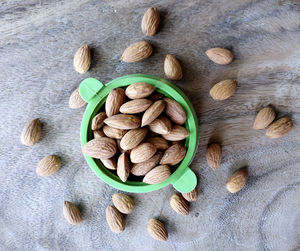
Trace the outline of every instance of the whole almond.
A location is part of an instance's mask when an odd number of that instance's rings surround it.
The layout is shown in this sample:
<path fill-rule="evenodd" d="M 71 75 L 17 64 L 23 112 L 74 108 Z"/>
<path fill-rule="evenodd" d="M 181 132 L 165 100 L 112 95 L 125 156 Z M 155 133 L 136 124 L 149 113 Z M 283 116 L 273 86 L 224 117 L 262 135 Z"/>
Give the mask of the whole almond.
<path fill-rule="evenodd" d="M 39 162 L 39 163 L 36 169 L 36 173 L 40 176 L 49 176 L 53 174 L 59 170 L 61 166 L 61 162 L 59 157 L 55 155 L 49 155 L 45 157 Z"/>
<path fill-rule="evenodd" d="M 168 98 L 164 98 L 165 104 L 166 102 L 165 112 L 173 122 L 177 124 L 182 125 L 184 124 L 187 118 L 186 114 L 183 108 L 179 103 L 174 100 Z"/>
<path fill-rule="evenodd" d="M 175 165 L 182 161 L 184 158 L 186 154 L 186 149 L 183 145 L 179 144 L 174 144 L 165 151 L 163 156 L 161 160 L 160 159 L 160 164 L 169 165 Z"/>
<path fill-rule="evenodd" d="M 189 213 L 189 202 L 188 202 L 179 194 L 175 194 L 171 197 L 170 201 L 170 205 L 171 207 L 176 213 L 184 215 L 188 215 Z"/>
<path fill-rule="evenodd" d="M 160 15 L 158 9 L 155 7 L 150 7 L 145 13 L 142 19 L 141 28 L 142 28 L 142 32 L 147 36 L 153 36 L 156 32 L 158 28 L 160 21 Z"/>
<path fill-rule="evenodd" d="M 106 209 L 106 219 L 109 226 L 112 232 L 117 233 L 123 232 L 125 228 L 125 220 L 123 215 L 113 206 L 108 206 Z"/>
<path fill-rule="evenodd" d="M 145 143 L 146 142 L 148 142 L 152 144 L 156 147 L 157 150 L 165 150 L 169 148 L 169 144 L 167 140 L 161 137 L 153 137 L 146 139 Z"/>
<path fill-rule="evenodd" d="M 208 145 L 206 153 L 206 159 L 209 166 L 214 170 L 216 170 L 219 166 L 221 162 L 222 154 L 222 150 L 220 145 L 215 143 L 213 143 Z"/>
<path fill-rule="evenodd" d="M 90 157 L 100 159 L 107 159 L 113 157 L 116 152 L 116 144 L 114 140 L 110 138 L 104 137 L 100 137 L 102 138 L 96 138 L 88 142 L 83 146 L 82 151 L 84 154 Z"/>
<path fill-rule="evenodd" d="M 178 60 L 173 56 L 169 54 L 168 54 L 165 59 L 164 64 L 164 72 L 167 77 L 172 80 L 180 80 L 182 77 L 182 69 L 180 64 Z"/>
<path fill-rule="evenodd" d="M 106 136 L 103 131 L 104 130 L 100 129 L 98 130 L 94 130 L 93 133 L 94 138 L 106 137 Z"/>
<path fill-rule="evenodd" d="M 184 139 L 189 136 L 189 132 L 183 127 L 178 125 L 174 125 L 171 131 L 167 134 L 162 135 L 166 140 L 173 141 L 179 141 Z"/>
<path fill-rule="evenodd" d="M 163 100 L 159 100 L 155 102 L 144 112 L 142 119 L 142 123 L 141 126 L 143 126 L 148 125 L 158 117 L 163 111 L 165 107 L 165 103 Z"/>
<path fill-rule="evenodd" d="M 125 93 L 130 99 L 138 99 L 147 97 L 153 93 L 155 89 L 155 86 L 152 85 L 147 83 L 143 83 L 139 82 L 141 83 L 135 83 L 130 85 L 126 88 Z"/>
<path fill-rule="evenodd" d="M 213 62 L 217 64 L 226 65 L 232 62 L 233 58 L 233 53 L 230 51 L 226 49 L 222 48 L 211 48 L 205 52 L 209 59 L 213 61 Z"/>
<path fill-rule="evenodd" d="M 134 114 L 144 112 L 152 103 L 152 101 L 147 99 L 135 99 L 133 100 L 132 100 L 123 104 L 120 108 L 120 112 L 126 114 Z"/>
<path fill-rule="evenodd" d="M 159 117 L 154 120 L 149 124 L 149 128 L 150 130 L 159 134 L 166 134 L 171 131 L 172 127 L 171 121 L 166 117 L 160 116 L 162 117 Z"/>
<path fill-rule="evenodd" d="M 164 224 L 160 221 L 155 219 L 150 219 L 147 224 L 147 230 L 151 237 L 157 240 L 162 241 L 167 241 L 168 237 L 168 233 L 166 228 Z"/>
<path fill-rule="evenodd" d="M 159 162 L 162 156 L 162 153 L 160 152 L 156 152 L 151 158 L 144 162 L 133 164 L 132 168 L 131 169 L 131 173 L 136 176 L 143 176 L 156 166 Z"/>
<path fill-rule="evenodd" d="M 82 218 L 81 214 L 78 208 L 72 203 L 68 201 L 65 201 L 64 204 L 63 209 L 63 213 L 66 220 L 71 224 L 76 225 L 81 223 L 82 219 Z"/>
<path fill-rule="evenodd" d="M 233 95 L 236 90 L 237 85 L 237 81 L 235 80 L 224 80 L 214 85 L 210 90 L 210 96 L 215 100 L 224 100 L 228 98 Z"/>
<path fill-rule="evenodd" d="M 110 138 L 117 139 L 121 139 L 126 132 L 127 132 L 126 130 L 114 128 L 107 125 L 106 124 L 103 128 L 103 131 L 106 136 Z"/>
<path fill-rule="evenodd" d="M 114 205 L 121 213 L 126 214 L 130 214 L 134 208 L 135 206 L 134 200 L 129 196 L 125 194 L 117 193 L 112 195 L 112 201 Z"/>
<path fill-rule="evenodd" d="M 156 152 L 156 148 L 150 143 L 143 143 L 137 146 L 138 147 L 133 148 L 130 154 L 130 159 L 132 163 L 140 163 L 145 161 L 151 158 Z"/>
<path fill-rule="evenodd" d="M 75 69 L 78 73 L 82 74 L 86 73 L 89 69 L 91 64 L 91 53 L 90 49 L 88 45 L 82 45 L 77 51 L 74 56 L 73 64 Z"/>
<path fill-rule="evenodd" d="M 245 185 L 247 181 L 248 177 L 248 171 L 246 167 L 245 167 L 243 168 L 242 168 L 233 173 L 231 177 L 227 180 L 226 185 L 227 190 L 231 193 L 235 193 L 241 190 Z"/>
<path fill-rule="evenodd" d="M 136 128 L 138 129 L 133 129 L 127 132 L 123 137 L 120 142 L 120 147 L 126 151 L 134 148 L 139 145 L 146 136 L 148 131 L 148 129 L 146 128 Z"/>
<path fill-rule="evenodd" d="M 147 58 L 152 54 L 153 50 L 151 44 L 145 41 L 141 41 L 133 44 L 126 48 L 122 55 L 121 59 L 125 62 L 130 63 L 139 61 L 143 60 Z"/>
<path fill-rule="evenodd" d="M 91 126 L 92 130 L 97 130 L 101 128 L 104 124 L 104 120 L 106 119 L 106 114 L 105 112 L 101 112 L 95 116 L 92 121 L 92 125 Z"/>
<path fill-rule="evenodd" d="M 126 181 L 130 173 L 130 163 L 125 153 L 123 153 L 119 156 L 117 164 L 117 173 L 120 178 L 123 182 L 127 182 Z"/>
<path fill-rule="evenodd" d="M 117 115 L 112 116 L 105 119 L 104 122 L 106 124 L 114 128 L 122 129 L 126 130 L 133 129 L 140 127 L 141 123 L 141 119 L 138 117 L 134 115 L 121 114 L 117 114 Z"/>
<path fill-rule="evenodd" d="M 30 121 L 24 128 L 21 135 L 21 143 L 27 146 L 31 146 L 35 144 L 40 138 L 41 134 L 42 126 L 39 119 L 37 118 L 35 119 Z"/>
<path fill-rule="evenodd" d="M 110 117 L 114 115 L 119 113 L 119 110 L 121 106 L 125 101 L 125 91 L 121 88 L 118 88 L 111 90 L 106 100 L 105 107 L 105 109 L 107 117 Z"/>
<path fill-rule="evenodd" d="M 157 166 L 147 173 L 143 179 L 143 182 L 149 184 L 157 184 L 162 182 L 166 180 L 170 177 L 171 173 L 169 166 L 165 165 L 160 165 L 158 166 Z"/>
<path fill-rule="evenodd" d="M 110 158 L 108 159 L 100 159 L 100 160 L 104 166 L 108 169 L 112 170 L 116 170 L 117 168 L 117 164 L 115 159 L 114 158 Z"/>
<path fill-rule="evenodd" d="M 186 193 L 182 193 L 183 198 L 188 201 L 191 202 L 196 201 L 198 197 L 198 188 L 197 186 L 190 192 Z"/>
<path fill-rule="evenodd" d="M 293 125 L 292 120 L 288 117 L 283 117 L 273 122 L 268 128 L 266 134 L 267 137 L 272 138 L 278 138 L 283 136 L 287 134 L 291 129 Z"/>
<path fill-rule="evenodd" d="M 275 118 L 276 115 L 274 109 L 270 107 L 266 107 L 266 108 L 261 109 L 256 116 L 253 126 L 253 129 L 259 130 L 257 129 L 263 129 L 270 125 Z"/>
<path fill-rule="evenodd" d="M 78 88 L 74 90 L 69 99 L 69 107 L 73 109 L 76 109 L 81 107 L 87 104 L 81 97 L 79 93 L 79 88 Z"/>

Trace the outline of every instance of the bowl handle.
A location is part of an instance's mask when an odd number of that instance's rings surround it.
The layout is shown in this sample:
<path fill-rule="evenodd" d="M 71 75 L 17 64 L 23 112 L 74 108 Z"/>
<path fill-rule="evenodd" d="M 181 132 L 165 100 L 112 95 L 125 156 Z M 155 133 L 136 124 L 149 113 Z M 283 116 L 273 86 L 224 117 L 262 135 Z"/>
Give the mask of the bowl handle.
<path fill-rule="evenodd" d="M 174 182 L 172 184 L 175 189 L 179 192 L 183 193 L 187 193 L 191 191 L 196 187 L 197 183 L 197 178 L 194 172 L 188 167 L 187 167 L 185 172 Z"/>
<path fill-rule="evenodd" d="M 98 80 L 94 78 L 85 78 L 81 83 L 79 87 L 79 91 L 80 95 L 83 99 L 84 100 L 89 103 L 99 92 L 104 86 L 105 85 Z"/>

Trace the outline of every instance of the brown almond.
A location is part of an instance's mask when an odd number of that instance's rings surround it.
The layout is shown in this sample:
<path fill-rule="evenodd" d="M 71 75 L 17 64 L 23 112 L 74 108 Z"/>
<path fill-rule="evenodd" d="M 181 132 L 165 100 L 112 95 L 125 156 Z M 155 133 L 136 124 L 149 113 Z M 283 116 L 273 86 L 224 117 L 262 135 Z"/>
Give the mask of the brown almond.
<path fill-rule="evenodd" d="M 135 99 L 133 100 L 132 100 L 123 104 L 120 108 L 120 112 L 126 114 L 134 114 L 144 112 L 152 103 L 152 101 L 147 99 Z"/>
<path fill-rule="evenodd" d="M 123 153 L 119 156 L 117 164 L 117 173 L 120 178 L 123 182 L 127 182 L 126 181 L 130 173 L 130 163 L 125 153 Z"/>
<path fill-rule="evenodd" d="M 156 166 L 159 162 L 162 156 L 162 153 L 160 152 L 156 152 L 151 158 L 144 162 L 133 164 L 132 168 L 131 169 L 131 173 L 136 176 L 143 176 Z"/>
<path fill-rule="evenodd" d="M 149 184 L 157 184 L 162 182 L 168 179 L 171 174 L 171 170 L 170 170 L 169 166 L 165 165 L 161 165 L 157 166 L 147 173 L 143 179 L 143 182 Z"/>
<path fill-rule="evenodd" d="M 168 98 L 164 98 L 165 104 L 166 102 L 165 112 L 173 122 L 177 124 L 182 125 L 184 124 L 187 118 L 186 114 L 183 108 L 179 103 L 174 100 Z"/>
<path fill-rule="evenodd" d="M 266 107 L 266 108 L 261 109 L 256 116 L 253 126 L 253 129 L 257 130 L 259 129 L 263 129 L 270 125 L 275 118 L 276 115 L 274 109 L 270 107 Z"/>
<path fill-rule="evenodd" d="M 37 118 L 35 119 L 30 121 L 24 128 L 21 135 L 21 143 L 27 146 L 31 146 L 35 144 L 40 138 L 41 134 L 42 126 L 39 119 Z"/>
<path fill-rule="evenodd" d="M 84 154 L 90 157 L 100 159 L 107 159 L 113 157 L 116 152 L 116 144 L 114 140 L 106 137 L 102 137 L 100 138 L 96 138 L 88 142 L 83 146 L 82 151 Z"/>
<path fill-rule="evenodd" d="M 155 7 L 150 7 L 145 13 L 142 19 L 141 28 L 142 28 L 142 32 L 147 36 L 153 36 L 156 32 L 158 28 L 160 21 L 160 15 L 158 9 Z"/>
<path fill-rule="evenodd" d="M 79 88 L 78 88 L 74 90 L 69 99 L 69 107 L 73 109 L 81 108 L 83 106 L 87 104 L 81 97 L 79 93 Z"/>
<path fill-rule="evenodd" d="M 213 143 L 208 145 L 206 153 L 206 159 L 209 166 L 214 170 L 216 170 L 219 166 L 221 162 L 222 154 L 222 150 L 220 145 L 215 143 Z"/>
<path fill-rule="evenodd" d="M 283 117 L 273 122 L 268 128 L 266 134 L 267 137 L 272 138 L 278 138 L 283 136 L 287 134 L 291 129 L 293 125 L 292 120 L 288 117 Z"/>
<path fill-rule="evenodd" d="M 248 171 L 246 167 L 245 167 L 243 168 L 242 168 L 233 173 L 231 177 L 227 180 L 226 185 L 227 190 L 231 193 L 235 193 L 241 190 L 245 185 L 247 181 L 248 177 Z"/>
<path fill-rule="evenodd" d="M 92 125 L 91 126 L 92 130 L 97 130 L 101 128 L 104 124 L 104 120 L 106 119 L 106 114 L 105 112 L 101 112 L 95 116 L 92 121 Z"/>
<path fill-rule="evenodd" d="M 138 129 L 133 129 L 129 131 L 125 134 L 121 140 L 120 145 L 120 147 L 126 151 L 134 148 L 139 145 L 146 136 L 148 131 L 148 129 L 146 128 L 136 128 Z"/>
<path fill-rule="evenodd" d="M 40 176 L 49 176 L 53 174 L 59 170 L 61 166 L 61 162 L 59 157 L 55 155 L 49 155 L 45 157 L 39 162 L 39 163 L 36 169 L 36 173 Z"/>
<path fill-rule="evenodd" d="M 155 86 L 152 85 L 147 83 L 143 83 L 139 82 L 141 83 L 135 83 L 130 85 L 126 88 L 125 93 L 130 99 L 139 99 L 147 97 L 153 93 L 155 89 Z"/>
<path fill-rule="evenodd" d="M 64 204 L 63 209 L 63 213 L 66 220 L 71 224 L 76 225 L 81 223 L 82 219 L 82 217 L 79 209 L 72 203 L 68 201 L 65 201 Z"/>
<path fill-rule="evenodd" d="M 125 194 L 117 193 L 112 195 L 112 201 L 114 205 L 121 213 L 126 214 L 130 214 L 134 208 L 135 206 L 134 200 L 129 196 Z"/>
<path fill-rule="evenodd" d="M 106 209 L 106 219 L 109 226 L 112 232 L 117 233 L 123 232 L 125 228 L 125 220 L 123 215 L 113 206 L 108 206 Z"/>
<path fill-rule="evenodd" d="M 100 129 L 98 130 L 94 130 L 93 133 L 94 138 L 106 137 L 106 136 L 103 131 L 104 130 Z"/>
<path fill-rule="evenodd" d="M 155 102 L 144 112 L 142 119 L 142 123 L 141 126 L 143 126 L 148 125 L 158 117 L 163 111 L 165 107 L 165 103 L 163 100 L 159 100 Z"/>
<path fill-rule="evenodd" d="M 150 130 L 159 134 L 166 134 L 171 131 L 172 127 L 171 121 L 167 118 L 162 116 L 160 117 L 159 117 L 154 120 L 149 124 L 149 128 Z"/>
<path fill-rule="evenodd" d="M 89 69 L 91 64 L 91 53 L 90 49 L 88 45 L 82 45 L 77 51 L 74 56 L 73 63 L 75 69 L 78 73 L 82 74 L 86 73 Z"/>
<path fill-rule="evenodd" d="M 164 72 L 167 77 L 168 78 L 172 80 L 180 80 L 182 77 L 182 69 L 180 64 L 178 60 L 173 56 L 169 54 L 168 54 L 165 59 L 164 64 Z"/>
<path fill-rule="evenodd" d="M 189 136 L 189 132 L 183 127 L 178 125 L 174 125 L 171 131 L 167 134 L 161 136 L 167 140 L 172 141 L 179 141 L 184 139 Z"/>
<path fill-rule="evenodd" d="M 165 96 L 161 93 L 157 92 L 153 92 L 148 98 L 150 100 L 153 102 L 154 102 L 163 98 Z"/>
<path fill-rule="evenodd" d="M 179 144 L 174 144 L 165 151 L 163 156 L 160 162 L 160 164 L 169 165 L 175 165 L 182 161 L 184 158 L 186 154 L 186 149 L 183 145 Z"/>
<path fill-rule="evenodd" d="M 106 124 L 114 128 L 122 129 L 126 130 L 139 128 L 141 124 L 141 119 L 138 117 L 134 115 L 121 114 L 117 114 L 117 115 L 112 116 L 105 119 L 104 122 Z"/>
<path fill-rule="evenodd" d="M 215 100 L 224 100 L 228 98 L 233 95 L 236 90 L 237 85 L 237 81 L 235 80 L 224 80 L 216 84 L 211 88 L 210 92 L 210 96 Z"/>
<path fill-rule="evenodd" d="M 209 59 L 213 61 L 213 62 L 217 64 L 226 65 L 232 62 L 233 58 L 234 57 L 232 52 L 226 49 L 222 48 L 211 48 L 205 52 Z"/>
<path fill-rule="evenodd" d="M 121 59 L 125 62 L 130 63 L 139 61 L 143 60 L 147 58 L 152 54 L 153 50 L 151 44 L 145 41 L 141 41 L 133 44 L 126 48 L 122 55 Z"/>
<path fill-rule="evenodd" d="M 110 138 L 117 139 L 121 139 L 126 132 L 127 132 L 126 130 L 114 128 L 107 125 L 106 124 L 103 128 L 103 131 L 106 136 Z"/>
<path fill-rule="evenodd" d="M 157 240 L 162 241 L 167 241 L 168 237 L 168 233 L 166 228 L 164 224 L 160 221 L 155 219 L 150 219 L 147 224 L 147 230 L 151 237 Z"/>
<path fill-rule="evenodd" d="M 105 107 L 105 109 L 107 117 L 110 117 L 119 113 L 119 110 L 121 106 L 125 101 L 126 97 L 125 96 L 125 91 L 121 88 L 117 88 L 110 91 L 110 92 L 106 100 Z"/>
<path fill-rule="evenodd" d="M 119 139 L 116 140 L 116 141 L 118 149 L 119 149 L 120 153 L 125 153 L 130 154 L 131 150 L 132 149 L 127 150 L 123 149 L 120 144 L 121 140 Z"/>
<path fill-rule="evenodd" d="M 108 159 L 100 159 L 100 160 L 104 166 L 108 169 L 112 170 L 116 170 L 117 168 L 117 164 L 115 159 L 114 158 L 110 158 Z"/>
<path fill-rule="evenodd" d="M 188 202 L 179 194 L 175 194 L 171 197 L 170 201 L 170 205 L 171 207 L 176 213 L 184 215 L 188 215 L 189 213 L 189 202 Z"/>
<path fill-rule="evenodd" d="M 146 142 L 148 142 L 152 144 L 156 147 L 157 150 L 165 150 L 169 148 L 169 144 L 167 140 L 161 137 L 153 137 L 146 139 L 145 143 Z"/>
<path fill-rule="evenodd" d="M 191 202 L 196 201 L 198 197 L 198 188 L 197 186 L 190 192 L 186 193 L 182 193 L 183 198 L 188 201 Z"/>
<path fill-rule="evenodd" d="M 150 143 L 143 143 L 137 146 L 138 147 L 133 148 L 130 154 L 130 159 L 132 163 L 140 163 L 145 161 L 151 158 L 156 152 L 156 148 Z"/>

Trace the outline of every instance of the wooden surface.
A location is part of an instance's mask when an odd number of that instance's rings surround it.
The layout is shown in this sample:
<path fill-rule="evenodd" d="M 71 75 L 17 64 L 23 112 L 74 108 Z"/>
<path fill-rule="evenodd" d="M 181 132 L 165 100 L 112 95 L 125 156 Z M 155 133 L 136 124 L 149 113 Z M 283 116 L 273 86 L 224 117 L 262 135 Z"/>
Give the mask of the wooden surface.
<path fill-rule="evenodd" d="M 79 1 L 35 0 L 0 2 L 0 64 L 1 74 L 0 97 L 0 138 L 1 142 L 0 173 L 0 250 L 222 250 L 298 250 L 300 246 L 300 127 L 300 80 L 299 76 L 300 54 L 300 3 L 296 0 L 252 1 L 248 0 L 224 1 L 121 1 L 101 1 L 91 0 Z M 177 215 L 170 207 L 168 201 L 175 190 L 170 186 L 159 191 L 146 194 L 133 194 L 137 207 L 126 219 L 126 230 L 117 236 L 109 230 L 105 220 L 105 207 L 111 203 L 111 196 L 116 190 L 103 183 L 90 169 L 82 156 L 79 137 L 81 119 L 85 108 L 74 110 L 68 109 L 68 99 L 71 93 L 85 77 L 95 77 L 105 83 L 117 77 L 133 73 L 147 73 L 163 77 L 163 60 L 167 53 L 174 54 L 182 63 L 185 78 L 175 83 L 188 95 L 196 110 L 200 124 L 200 138 L 198 151 L 191 167 L 198 174 L 200 182 L 198 202 L 192 203 L 189 216 Z M 271 140 L 264 136 L 265 131 L 255 131 L 251 129 L 255 114 L 260 108 L 270 104 L 274 106 L 279 116 L 287 114 L 292 117 L 294 124 L 292 131 L 281 139 Z M 132 43 L 145 39 L 154 45 L 154 54 L 144 62 L 128 64 L 119 61 L 123 50 Z M 157 6 L 161 12 L 162 21 L 159 32 L 155 37 L 147 38 L 141 33 L 140 24 L 143 13 L 152 5 Z M 222 102 L 214 102 L 209 95 L 209 90 L 214 83 L 227 78 L 237 78 L 239 85 L 234 97 Z M 39 116 L 44 126 L 41 141 L 33 147 L 26 147 L 20 144 L 20 134 L 27 121 Z M 91 70 L 83 76 L 75 72 L 72 63 L 74 52 L 85 42 L 93 48 L 94 55 Z M 62 168 L 53 176 L 46 178 L 37 177 L 35 168 L 40 159 L 49 154 L 56 154 L 62 157 Z M 225 182 L 232 172 L 243 166 L 248 166 L 250 176 L 246 187 L 236 195 L 229 194 L 225 188 Z M 219 66 L 208 60 L 204 53 L 208 48 L 217 46 L 229 48 L 235 55 L 235 61 L 227 66 Z M 204 158 L 206 145 L 210 141 L 219 141 L 223 147 L 223 160 L 218 170 L 212 171 L 207 165 Z M 154 216 L 164 221 L 169 231 L 169 240 L 164 243 L 153 240 L 146 232 L 146 222 Z M 63 200 L 69 200 L 79 205 L 83 214 L 83 224 L 73 227 L 62 217 Z"/>

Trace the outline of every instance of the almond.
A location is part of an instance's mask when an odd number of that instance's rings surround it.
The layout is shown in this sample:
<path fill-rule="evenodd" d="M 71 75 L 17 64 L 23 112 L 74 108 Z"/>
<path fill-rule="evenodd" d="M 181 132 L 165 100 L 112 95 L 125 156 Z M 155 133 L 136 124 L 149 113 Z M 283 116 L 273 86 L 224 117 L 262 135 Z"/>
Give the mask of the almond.
<path fill-rule="evenodd" d="M 147 36 L 153 36 L 156 32 L 158 28 L 160 21 L 160 15 L 158 9 L 155 7 L 150 7 L 145 13 L 142 19 L 141 28 L 142 28 L 142 32 Z"/>
<path fill-rule="evenodd" d="M 224 100 L 228 98 L 233 95 L 236 90 L 237 85 L 237 81 L 235 80 L 224 80 L 216 84 L 211 88 L 210 92 L 210 96 L 215 100 Z"/>
<path fill-rule="evenodd" d="M 144 112 L 152 103 L 152 101 L 147 99 L 136 99 L 131 101 L 130 101 L 123 104 L 120 108 L 120 112 L 126 114 L 134 114 Z"/>
<path fill-rule="evenodd" d="M 167 118 L 162 116 L 156 119 L 149 124 L 149 128 L 150 130 L 159 134 L 166 134 L 171 131 L 172 127 L 171 121 Z"/>
<path fill-rule="evenodd" d="M 106 114 L 105 112 L 101 112 L 95 116 L 92 121 L 92 125 L 91 126 L 92 130 L 97 130 L 101 128 L 104 124 L 104 120 L 106 119 Z"/>
<path fill-rule="evenodd" d="M 182 70 L 181 66 L 179 62 L 176 58 L 169 54 L 168 54 L 165 59 L 164 64 L 164 72 L 167 77 L 172 80 L 180 80 L 182 77 Z"/>
<path fill-rule="evenodd" d="M 125 228 L 125 220 L 123 215 L 113 206 L 108 206 L 106 209 L 106 219 L 109 226 L 112 232 L 117 233 L 123 232 Z"/>
<path fill-rule="evenodd" d="M 151 44 L 145 41 L 141 41 L 133 44 L 127 48 L 125 50 L 122 55 L 121 59 L 125 62 L 130 63 L 139 61 L 143 60 L 147 58 L 152 54 L 153 50 Z"/>
<path fill-rule="evenodd" d="M 174 100 L 168 98 L 164 98 L 165 104 L 166 102 L 165 112 L 173 122 L 177 124 L 182 125 L 184 124 L 187 118 L 186 114 L 184 110 L 180 104 Z"/>
<path fill-rule="evenodd" d="M 106 137 L 102 137 L 100 138 L 96 138 L 88 142 L 83 146 L 82 151 L 84 154 L 90 157 L 100 159 L 107 159 L 113 157 L 116 152 L 116 144 L 114 140 Z"/>
<path fill-rule="evenodd" d="M 155 89 L 155 86 L 152 85 L 147 83 L 135 83 L 130 85 L 126 88 L 125 93 L 130 99 L 138 99 L 147 97 L 153 93 Z"/>
<path fill-rule="evenodd" d="M 126 132 L 127 132 L 126 130 L 114 128 L 107 125 L 106 124 L 103 128 L 103 131 L 106 136 L 110 138 L 117 139 L 121 139 Z"/>
<path fill-rule="evenodd" d="M 190 202 L 196 201 L 198 197 L 198 188 L 197 186 L 190 192 L 186 193 L 182 193 L 182 195 L 184 198 L 186 200 Z"/>
<path fill-rule="evenodd" d="M 82 219 L 82 218 L 81 214 L 78 208 L 72 203 L 68 201 L 65 201 L 64 204 L 63 209 L 63 213 L 66 220 L 71 224 L 76 225 L 81 223 Z"/>
<path fill-rule="evenodd" d="M 55 155 L 49 155 L 45 157 L 39 162 L 39 163 L 36 169 L 36 173 L 40 176 L 49 176 L 53 174 L 59 170 L 61 166 L 61 162 L 59 157 Z"/>
<path fill-rule="evenodd" d="M 171 131 L 167 134 L 162 135 L 166 140 L 173 141 L 179 141 L 184 139 L 189 136 L 189 132 L 183 127 L 178 125 L 174 125 Z"/>
<path fill-rule="evenodd" d="M 231 193 L 235 193 L 241 190 L 245 185 L 247 181 L 248 177 L 248 171 L 246 167 L 245 167 L 243 168 L 242 168 L 233 173 L 231 177 L 227 180 L 226 185 L 227 190 Z"/>
<path fill-rule="evenodd" d="M 106 137 L 106 136 L 102 130 L 94 130 L 93 133 L 94 138 Z"/>
<path fill-rule="evenodd" d="M 170 205 L 171 207 L 176 213 L 184 215 L 188 215 L 189 213 L 189 204 L 182 196 L 178 194 L 174 194 L 171 198 L 170 201 Z"/>
<path fill-rule="evenodd" d="M 175 165 L 182 161 L 184 158 L 186 154 L 186 148 L 180 144 L 174 144 L 166 150 L 160 162 L 160 164 L 171 165 Z"/>
<path fill-rule="evenodd" d="M 259 130 L 257 129 L 263 129 L 270 125 L 275 118 L 276 115 L 274 109 L 270 107 L 266 107 L 266 108 L 261 109 L 256 116 L 253 126 L 253 129 Z"/>
<path fill-rule="evenodd" d="M 171 174 L 171 170 L 170 170 L 169 166 L 165 165 L 160 165 L 154 168 L 146 174 L 144 178 L 143 177 L 143 182 L 149 184 L 157 184 L 162 182 L 168 179 Z"/>
<path fill-rule="evenodd" d="M 159 137 L 153 137 L 146 139 L 145 143 L 146 142 L 153 144 L 156 148 L 158 150 L 165 150 L 169 148 L 169 144 L 168 141 L 163 138 Z"/>
<path fill-rule="evenodd" d="M 91 64 L 91 53 L 90 49 L 88 45 L 82 45 L 77 51 L 74 56 L 73 64 L 75 69 L 78 73 L 82 74 L 86 73 L 89 69 Z"/>
<path fill-rule="evenodd" d="M 139 145 L 146 136 L 148 131 L 148 129 L 146 128 L 138 128 L 129 131 L 124 135 L 120 142 L 120 147 L 126 151 L 134 148 Z"/>
<path fill-rule="evenodd" d="M 168 237 L 168 233 L 166 228 L 164 224 L 160 221 L 155 219 L 150 219 L 147 224 L 147 230 L 151 237 L 157 240 L 162 241 L 167 241 Z"/>
<path fill-rule="evenodd" d="M 156 152 L 156 148 L 150 143 L 143 143 L 137 146 L 138 147 L 133 148 L 130 154 L 130 159 L 132 163 L 140 163 L 145 161 L 151 158 Z"/>
<path fill-rule="evenodd" d="M 117 193 L 115 194 L 113 194 L 112 199 L 114 205 L 121 213 L 126 214 L 130 214 L 134 208 L 135 206 L 134 200 L 129 196 L 125 194 Z"/>
<path fill-rule="evenodd" d="M 130 173 L 130 163 L 125 153 L 123 153 L 119 156 L 117 164 L 117 173 L 120 178 L 123 182 L 127 182 L 126 181 Z"/>
<path fill-rule="evenodd" d="M 74 90 L 69 99 L 69 107 L 73 109 L 81 108 L 83 106 L 87 104 L 81 97 L 79 92 L 79 88 L 78 88 Z"/>
<path fill-rule="evenodd" d="M 141 123 L 141 119 L 139 117 L 132 115 L 122 114 L 118 114 L 113 116 L 112 116 L 105 119 L 104 122 L 106 124 L 114 128 L 122 129 L 126 130 L 133 129 L 140 127 Z"/>
<path fill-rule="evenodd" d="M 156 166 L 159 162 L 162 156 L 162 153 L 160 152 L 156 152 L 151 158 L 144 162 L 133 164 L 132 168 L 131 169 L 131 173 L 136 176 L 143 176 Z"/>
<path fill-rule="evenodd" d="M 213 62 L 217 64 L 226 65 L 232 62 L 233 58 L 233 53 L 230 51 L 226 49 L 222 48 L 211 48 L 205 52 L 209 59 L 213 61 Z"/>
<path fill-rule="evenodd" d="M 283 136 L 287 134 L 291 129 L 293 124 L 291 119 L 288 117 L 282 117 L 271 124 L 268 128 L 266 134 L 267 137 L 272 138 L 278 138 Z"/>
<path fill-rule="evenodd" d="M 161 93 L 157 92 L 153 92 L 148 98 L 150 100 L 153 102 L 154 102 L 163 98 L 165 96 Z"/>
<path fill-rule="evenodd" d="M 155 102 L 144 112 L 142 119 L 142 126 L 148 125 L 158 117 L 163 111 L 165 107 L 165 103 L 163 100 L 159 100 Z"/>
<path fill-rule="evenodd" d="M 121 140 L 119 139 L 116 140 L 117 146 L 118 148 L 121 153 L 125 153 L 130 154 L 131 150 L 132 149 L 127 150 L 123 149 L 120 145 Z"/>
<path fill-rule="evenodd" d="M 105 107 L 105 109 L 107 117 L 110 117 L 114 115 L 119 113 L 119 110 L 121 106 L 125 101 L 126 97 L 125 96 L 125 91 L 121 88 L 115 88 L 117 89 L 113 89 L 109 94 L 106 100 Z"/>
<path fill-rule="evenodd" d="M 112 170 L 116 170 L 117 168 L 117 164 L 115 159 L 114 158 L 110 158 L 108 159 L 100 159 L 100 160 L 104 166 L 108 169 Z"/>
<path fill-rule="evenodd" d="M 221 162 L 222 154 L 222 150 L 220 145 L 215 143 L 213 143 L 208 145 L 206 153 L 206 159 L 209 166 L 214 170 L 216 170 L 220 164 Z"/>
<path fill-rule="evenodd" d="M 21 143 L 27 146 L 31 146 L 35 144 L 40 138 L 41 134 L 42 126 L 39 119 L 37 118 L 35 119 L 30 121 L 24 128 L 21 135 Z"/>

